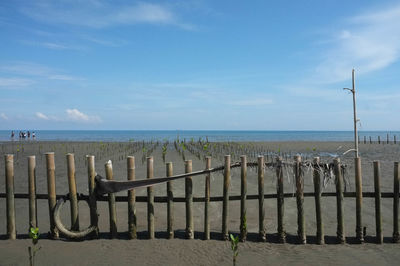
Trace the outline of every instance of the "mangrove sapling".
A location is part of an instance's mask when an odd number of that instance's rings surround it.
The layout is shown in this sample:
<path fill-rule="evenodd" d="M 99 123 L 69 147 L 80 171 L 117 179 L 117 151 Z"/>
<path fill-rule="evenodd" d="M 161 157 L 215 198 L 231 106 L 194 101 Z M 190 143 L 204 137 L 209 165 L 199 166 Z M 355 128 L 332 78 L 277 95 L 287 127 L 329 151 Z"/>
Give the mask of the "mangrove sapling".
<path fill-rule="evenodd" d="M 232 234 L 230 234 L 231 246 L 232 252 L 233 252 L 232 256 L 233 262 L 233 266 L 237 265 L 236 264 L 236 260 L 239 253 L 238 248 L 239 240 L 239 236 L 235 236 Z"/>
<path fill-rule="evenodd" d="M 33 246 L 29 246 L 28 249 L 29 254 L 30 266 L 34 266 L 34 264 L 36 253 L 37 252 L 42 248 L 40 247 L 36 247 L 37 243 L 38 245 L 39 232 L 39 228 L 35 227 L 30 227 L 29 234 L 29 236 L 32 240 Z"/>

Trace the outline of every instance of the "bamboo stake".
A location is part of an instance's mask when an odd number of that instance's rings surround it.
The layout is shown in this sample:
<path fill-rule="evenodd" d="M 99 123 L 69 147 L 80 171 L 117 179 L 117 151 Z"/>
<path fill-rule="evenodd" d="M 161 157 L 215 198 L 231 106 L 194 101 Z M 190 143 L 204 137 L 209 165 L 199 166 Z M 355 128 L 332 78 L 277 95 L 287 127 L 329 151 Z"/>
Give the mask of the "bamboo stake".
<path fill-rule="evenodd" d="M 79 231 L 79 214 L 78 205 L 77 192 L 75 176 L 75 167 L 74 154 L 69 153 L 66 155 L 67 161 L 67 171 L 68 175 L 69 193 L 70 202 L 71 220 L 71 230 L 74 231 Z"/>
<path fill-rule="evenodd" d="M 387 134 L 387 144 L 389 144 L 389 134 Z"/>
<path fill-rule="evenodd" d="M 95 171 L 95 157 L 92 155 L 88 155 L 86 156 L 87 162 L 88 178 L 89 196 L 90 218 L 90 224 L 97 227 L 97 229 L 93 232 L 92 236 L 95 238 L 99 238 L 98 222 L 97 203 L 95 191 L 96 184 L 95 181 L 96 172 Z"/>
<path fill-rule="evenodd" d="M 320 172 L 318 168 L 319 166 L 320 158 L 318 157 L 314 157 L 313 181 L 314 185 L 315 199 L 316 217 L 317 227 L 317 244 L 321 245 L 325 243 L 324 238 L 324 233 L 322 217 L 321 196 L 321 181 Z"/>
<path fill-rule="evenodd" d="M 372 139 L 370 135 L 369 138 L 369 143 L 372 144 Z"/>
<path fill-rule="evenodd" d="M 362 158 L 359 157 L 355 158 L 355 174 L 356 194 L 356 239 L 362 243 L 364 242 L 363 230 L 362 225 L 362 182 L 361 163 L 361 159 Z"/>
<path fill-rule="evenodd" d="M 340 159 L 339 158 L 335 158 L 334 160 L 334 164 L 336 180 L 336 184 L 337 204 L 337 238 L 340 243 L 345 243 L 344 219 L 343 198 L 344 198 L 343 191 L 343 179 L 341 169 Z"/>
<path fill-rule="evenodd" d="M 380 144 L 381 143 L 380 136 L 378 136 L 378 144 Z"/>
<path fill-rule="evenodd" d="M 205 240 L 209 240 L 210 238 L 210 227 L 209 216 L 210 196 L 210 181 L 211 173 L 207 173 L 209 174 L 206 174 L 205 187 L 205 197 L 204 224 L 204 238 Z M 208 156 L 206 158 L 206 169 L 210 169 L 211 167 L 211 158 L 212 157 Z"/>
<path fill-rule="evenodd" d="M 155 221 L 154 212 L 154 193 L 153 188 L 154 187 L 151 186 L 147 187 L 147 213 L 148 231 L 148 235 L 149 239 L 154 239 L 155 237 L 155 232 L 154 225 Z M 147 158 L 147 179 L 150 179 L 154 177 L 153 157 L 151 156 Z"/>
<path fill-rule="evenodd" d="M 130 239 L 136 239 L 137 237 L 137 225 L 136 208 L 136 204 L 135 189 L 130 189 L 132 190 L 128 190 L 128 234 Z M 136 179 L 135 178 L 135 157 L 133 156 L 128 156 L 127 159 L 127 179 L 131 181 Z"/>
<path fill-rule="evenodd" d="M 59 234 L 58 230 L 55 225 L 54 218 L 54 210 L 56 203 L 56 194 L 55 175 L 55 171 L 54 152 L 50 152 L 45 154 L 46 158 L 47 177 L 48 197 L 50 225 L 50 237 L 54 239 L 58 239 L 59 238 Z"/>
<path fill-rule="evenodd" d="M 37 210 L 36 189 L 36 163 L 35 156 L 28 156 L 28 173 L 29 193 L 29 227 L 33 227 L 36 228 L 38 224 L 37 221 Z"/>
<path fill-rule="evenodd" d="M 264 222 L 265 218 L 264 197 L 264 157 L 262 156 L 258 156 L 258 191 L 259 211 L 259 240 L 264 242 L 266 239 L 265 227 Z"/>
<path fill-rule="evenodd" d="M 396 135 L 394 135 L 394 144 L 396 144 Z"/>
<path fill-rule="evenodd" d="M 296 198 L 298 214 L 297 216 L 298 220 L 298 235 L 300 243 L 305 244 L 306 244 L 305 220 L 304 213 L 304 181 L 303 176 L 301 172 L 301 156 L 295 156 L 295 161 L 294 170 L 296 181 Z"/>
<path fill-rule="evenodd" d="M 276 158 L 277 164 L 276 172 L 277 178 L 277 195 L 278 223 L 278 235 L 280 243 L 285 243 L 286 241 L 286 237 L 284 227 L 284 193 L 283 178 L 282 157 L 278 157 Z"/>
<path fill-rule="evenodd" d="M 5 160 L 5 165 L 6 197 L 6 201 L 7 223 L 7 235 L 9 239 L 14 240 L 16 239 L 16 220 L 15 211 L 14 188 L 14 159 L 12 154 L 8 154 L 4 156 Z"/>
<path fill-rule="evenodd" d="M 228 209 L 229 200 L 229 196 L 230 176 L 230 169 L 231 159 L 230 155 L 225 155 L 224 181 L 223 188 L 223 200 L 222 221 L 222 236 L 223 240 L 227 240 L 229 239 L 228 228 L 228 224 L 227 226 L 228 220 L 228 215 L 229 207 Z"/>
<path fill-rule="evenodd" d="M 393 212 L 393 242 L 398 243 L 399 241 L 399 180 L 400 166 L 399 162 L 395 162 L 394 165 L 394 193 Z"/>
<path fill-rule="evenodd" d="M 247 187 L 247 160 L 246 155 L 242 155 L 241 158 L 241 205 L 240 230 L 240 238 L 242 242 L 246 241 L 247 237 L 247 224 L 246 211 L 247 211 L 246 207 Z"/>
<path fill-rule="evenodd" d="M 194 239 L 194 232 L 193 211 L 193 188 L 192 177 L 191 176 L 185 178 L 185 188 L 186 210 L 186 238 L 189 239 Z M 185 173 L 191 173 L 192 171 L 192 160 L 186 160 L 185 163 Z"/>
<path fill-rule="evenodd" d="M 173 199 L 173 186 L 172 181 L 168 181 L 167 184 L 167 231 L 169 240 L 174 238 L 174 234 L 173 225 L 174 219 L 173 206 L 174 208 Z M 166 162 L 166 173 L 167 177 L 173 176 L 173 166 L 172 162 L 168 162 L 167 164 Z"/>
<path fill-rule="evenodd" d="M 109 214 L 110 232 L 110 236 L 112 239 L 117 237 L 117 223 L 116 208 L 115 193 L 110 193 L 108 194 L 109 210 Z M 110 159 L 105 165 L 106 179 L 109 180 L 113 180 L 113 176 L 112 163 Z"/>
<path fill-rule="evenodd" d="M 383 242 L 382 226 L 381 209 L 381 199 L 380 178 L 380 165 L 379 161 L 375 161 L 373 162 L 374 172 L 374 180 L 375 200 L 375 211 L 376 231 L 376 237 L 377 243 L 382 244 Z"/>

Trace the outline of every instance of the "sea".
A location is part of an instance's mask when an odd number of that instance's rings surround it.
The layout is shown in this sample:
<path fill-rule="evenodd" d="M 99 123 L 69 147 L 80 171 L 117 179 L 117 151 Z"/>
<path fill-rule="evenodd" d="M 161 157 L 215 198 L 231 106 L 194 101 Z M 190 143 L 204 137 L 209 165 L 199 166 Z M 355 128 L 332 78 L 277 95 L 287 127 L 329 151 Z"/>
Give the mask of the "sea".
<path fill-rule="evenodd" d="M 272 131 L 244 130 L 34 130 L 36 137 L 34 141 L 68 141 L 118 142 L 141 141 L 173 141 L 179 138 L 180 140 L 203 139 L 211 142 L 224 141 L 354 141 L 354 131 L 282 131 L 276 130 Z M 370 136 L 373 141 L 377 141 L 379 135 L 384 142 L 388 137 L 392 142 L 395 136 L 398 141 L 400 136 L 400 131 L 359 131 L 360 140 L 363 141 L 365 136 L 368 142 Z M 15 134 L 14 139 L 11 139 L 11 130 L 0 130 L 0 141 L 19 141 L 19 130 L 14 130 Z M 33 141 L 32 139 L 23 139 L 20 141 Z"/>

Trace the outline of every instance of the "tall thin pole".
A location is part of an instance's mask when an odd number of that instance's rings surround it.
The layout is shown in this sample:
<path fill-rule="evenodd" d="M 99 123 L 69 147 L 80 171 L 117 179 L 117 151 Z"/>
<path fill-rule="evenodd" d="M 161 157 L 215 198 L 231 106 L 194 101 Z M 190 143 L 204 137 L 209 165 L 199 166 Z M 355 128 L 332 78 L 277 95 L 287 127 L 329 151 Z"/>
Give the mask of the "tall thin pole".
<path fill-rule="evenodd" d="M 360 157 L 359 156 L 358 151 L 358 137 L 357 126 L 357 122 L 356 107 L 356 100 L 355 83 L 355 71 L 356 70 L 352 69 L 352 91 L 351 89 L 353 96 L 353 103 L 354 121 L 354 136 L 355 148 L 356 158 Z"/>

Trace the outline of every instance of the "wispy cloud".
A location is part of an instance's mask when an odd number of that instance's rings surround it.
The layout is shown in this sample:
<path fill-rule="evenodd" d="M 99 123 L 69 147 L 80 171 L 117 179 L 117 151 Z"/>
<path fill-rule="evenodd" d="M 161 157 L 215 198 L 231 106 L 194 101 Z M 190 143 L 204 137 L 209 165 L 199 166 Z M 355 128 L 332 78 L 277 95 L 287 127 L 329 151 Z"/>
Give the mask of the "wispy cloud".
<path fill-rule="evenodd" d="M 44 114 L 40 112 L 36 112 L 36 114 L 35 114 L 37 118 L 44 120 L 50 120 L 50 118 Z"/>
<path fill-rule="evenodd" d="M 101 118 L 98 116 L 90 116 L 86 114 L 85 114 L 77 109 L 66 109 L 67 117 L 67 119 L 72 121 L 79 122 L 84 122 L 97 123 L 102 122 Z"/>
<path fill-rule="evenodd" d="M 8 120 L 9 119 L 7 115 L 4 113 L 0 113 L 0 118 L 4 120 Z"/>
<path fill-rule="evenodd" d="M 180 22 L 177 16 L 170 7 L 160 4 L 147 3 L 141 2 L 134 4 L 122 6 L 113 5 L 113 2 L 99 1 L 80 1 L 76 2 L 64 1 L 43 1 L 36 1 L 31 4 L 26 4 L 21 10 L 24 14 L 36 20 L 48 23 L 55 23 L 89 27 L 96 28 L 100 28 L 109 27 L 117 25 L 130 25 L 142 23 L 151 24 L 160 24 L 177 26 L 188 30 L 193 29 L 192 25 Z"/>
<path fill-rule="evenodd" d="M 29 79 L 21 78 L 1 78 L 0 76 L 0 88 L 8 88 L 21 87 L 28 86 L 34 83 L 34 81 Z"/>
<path fill-rule="evenodd" d="M 351 69 L 356 68 L 358 74 L 363 74 L 382 69 L 392 64 L 398 60 L 400 55 L 400 5 L 397 6 L 377 11 L 361 14 L 347 20 L 344 27 L 340 30 L 333 33 L 334 39 L 323 45 L 329 45 L 324 52 L 321 63 L 316 68 L 316 79 L 325 82 L 329 83 L 342 81 L 350 78 Z"/>
<path fill-rule="evenodd" d="M 53 50 L 58 50 L 62 51 L 67 50 L 82 50 L 85 48 L 76 46 L 61 43 L 57 42 L 44 42 L 36 41 L 22 40 L 21 43 L 29 45 L 41 47 Z"/>

